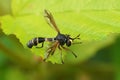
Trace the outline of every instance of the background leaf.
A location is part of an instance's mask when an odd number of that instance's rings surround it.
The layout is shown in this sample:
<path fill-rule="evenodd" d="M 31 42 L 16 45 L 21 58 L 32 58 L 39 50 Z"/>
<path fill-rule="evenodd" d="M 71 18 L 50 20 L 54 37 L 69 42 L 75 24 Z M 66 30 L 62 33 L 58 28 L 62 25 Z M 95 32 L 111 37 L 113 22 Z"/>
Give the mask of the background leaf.
<path fill-rule="evenodd" d="M 11 14 L 12 13 L 11 8 L 11 0 L 0 0 L 0 16 L 6 15 L 7 14 Z"/>
<path fill-rule="evenodd" d="M 79 34 L 81 34 L 81 38 L 80 42 L 82 42 L 82 44 L 74 45 L 69 48 L 74 51 L 78 56 L 76 60 L 73 55 L 68 52 L 63 51 L 64 59 L 65 57 L 65 62 L 76 63 L 83 61 L 89 58 L 94 55 L 97 50 L 110 44 L 112 44 L 113 43 L 115 38 L 110 36 L 113 33 L 119 33 L 120 31 L 120 17 L 119 8 L 120 8 L 118 4 L 120 1 L 118 0 L 105 0 L 107 1 L 101 0 L 102 1 L 90 0 L 85 1 L 83 0 L 76 0 L 72 1 L 66 0 L 58 1 L 60 0 L 50 0 L 52 1 L 44 0 L 12 0 L 12 16 L 10 15 L 3 16 L 1 17 L 2 27 L 3 31 L 7 34 L 15 34 L 25 48 L 27 48 L 26 43 L 30 40 L 35 37 L 43 36 L 44 37 L 54 37 L 56 36 L 56 32 L 52 29 L 47 24 L 44 19 L 43 14 L 44 9 L 50 10 L 54 17 L 59 28 L 62 33 L 69 34 L 73 37 L 74 37 Z M 54 56 L 51 56 L 48 61 L 50 61 L 54 63 L 61 63 L 60 60 L 59 50 L 56 50 Z M 34 47 L 31 51 L 36 54 L 41 56 L 44 57 L 46 48 L 48 44 L 49 43 L 46 43 L 44 48 L 42 49 L 37 49 Z"/>

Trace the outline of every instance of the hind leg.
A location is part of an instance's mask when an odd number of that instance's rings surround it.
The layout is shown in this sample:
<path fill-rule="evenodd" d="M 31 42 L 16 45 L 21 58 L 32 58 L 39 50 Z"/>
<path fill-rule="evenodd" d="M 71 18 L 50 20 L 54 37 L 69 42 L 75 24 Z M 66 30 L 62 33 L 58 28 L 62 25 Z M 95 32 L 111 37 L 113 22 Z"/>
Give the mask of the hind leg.
<path fill-rule="evenodd" d="M 64 62 L 62 56 L 62 50 L 59 44 L 58 49 L 60 50 L 61 60 L 62 64 L 64 64 Z"/>
<path fill-rule="evenodd" d="M 75 57 L 76 59 L 77 57 L 77 55 L 71 50 L 70 49 L 63 46 L 60 46 L 65 50 L 70 51 Z"/>

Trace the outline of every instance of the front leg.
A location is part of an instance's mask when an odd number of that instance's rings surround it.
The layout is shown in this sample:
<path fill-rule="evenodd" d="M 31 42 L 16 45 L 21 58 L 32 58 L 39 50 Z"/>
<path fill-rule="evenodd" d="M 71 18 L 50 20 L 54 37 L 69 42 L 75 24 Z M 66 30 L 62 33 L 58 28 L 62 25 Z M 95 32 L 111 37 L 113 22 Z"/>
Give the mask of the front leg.
<path fill-rule="evenodd" d="M 80 34 L 78 34 L 75 38 L 71 38 L 72 40 L 79 39 L 81 38 L 79 38 Z"/>
<path fill-rule="evenodd" d="M 82 44 L 82 42 L 73 42 L 72 44 L 74 45 L 75 44 Z"/>

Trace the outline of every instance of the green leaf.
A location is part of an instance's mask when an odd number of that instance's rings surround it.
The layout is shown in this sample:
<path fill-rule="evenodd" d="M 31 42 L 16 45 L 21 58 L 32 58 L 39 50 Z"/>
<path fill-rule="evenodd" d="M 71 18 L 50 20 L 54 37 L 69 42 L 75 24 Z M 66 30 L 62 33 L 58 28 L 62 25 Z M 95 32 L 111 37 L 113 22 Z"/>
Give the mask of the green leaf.
<path fill-rule="evenodd" d="M 11 8 L 10 2 L 11 4 L 11 0 L 0 0 L 0 16 L 8 14 L 11 14 L 11 9 L 10 6 Z"/>
<path fill-rule="evenodd" d="M 120 2 L 119 0 L 102 0 L 98 1 L 94 0 L 73 0 L 75 1 L 71 0 L 60 0 L 62 1 L 56 0 L 50 0 L 52 1 L 46 0 L 19 0 L 15 1 L 17 0 L 12 0 L 12 10 L 14 15 L 19 15 L 24 14 L 22 15 L 34 13 L 38 14 L 44 10 L 44 9 L 48 9 L 52 11 L 62 12 L 69 11 L 76 11 L 78 12 L 82 10 L 119 10 L 120 8 L 119 2 Z"/>
<path fill-rule="evenodd" d="M 56 32 L 52 29 L 47 24 L 44 19 L 43 14 L 44 9 L 50 10 L 53 15 L 58 26 L 61 32 L 62 33 L 71 35 L 71 37 L 75 37 L 76 35 L 81 34 L 81 41 L 77 40 L 76 42 L 82 42 L 82 44 L 74 45 L 69 48 L 74 51 L 77 55 L 78 56 L 77 60 L 70 52 L 63 51 L 63 56 L 66 62 L 79 63 L 77 62 L 83 61 L 94 55 L 95 52 L 101 48 L 107 45 L 112 43 L 114 41 L 114 37 L 110 38 L 111 33 L 119 33 L 120 31 L 120 16 L 119 18 L 120 12 L 116 9 L 119 9 L 120 7 L 118 4 L 120 1 L 110 0 L 103 1 L 105 0 L 98 1 L 94 0 L 90 1 L 90 0 L 85 1 L 81 0 L 76 0 L 72 1 L 66 0 L 58 1 L 60 0 L 50 0 L 52 1 L 44 0 L 12 0 L 12 6 L 13 16 L 9 15 L 8 15 L 1 17 L 2 27 L 3 31 L 7 34 L 15 34 L 20 41 L 24 46 L 26 48 L 27 48 L 26 43 L 30 40 L 35 37 L 54 37 L 56 36 Z M 53 63 L 61 63 L 60 58 L 60 51 L 58 50 L 57 49 L 53 56 L 52 56 L 47 60 L 52 62 Z M 45 53 L 48 43 L 45 43 L 45 44 L 44 48 L 40 49 L 36 49 L 35 47 L 31 49 L 32 52 L 43 57 L 44 57 Z"/>

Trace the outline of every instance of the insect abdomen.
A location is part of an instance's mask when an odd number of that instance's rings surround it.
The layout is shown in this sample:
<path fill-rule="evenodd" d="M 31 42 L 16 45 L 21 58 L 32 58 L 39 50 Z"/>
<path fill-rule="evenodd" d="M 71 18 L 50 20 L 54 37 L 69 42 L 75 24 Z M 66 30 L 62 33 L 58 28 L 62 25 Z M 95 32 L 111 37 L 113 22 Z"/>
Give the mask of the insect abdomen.
<path fill-rule="evenodd" d="M 31 48 L 34 46 L 37 46 L 38 43 L 41 43 L 45 41 L 45 38 L 41 37 L 36 37 L 38 38 L 35 38 L 29 41 L 27 44 L 28 47 Z"/>
<path fill-rule="evenodd" d="M 57 38 L 45 38 L 45 41 L 54 42 L 56 39 Z"/>

